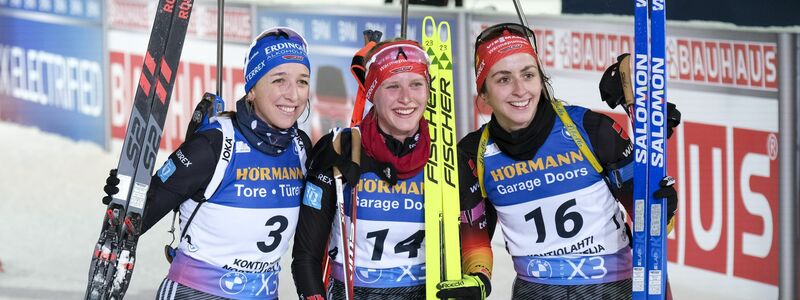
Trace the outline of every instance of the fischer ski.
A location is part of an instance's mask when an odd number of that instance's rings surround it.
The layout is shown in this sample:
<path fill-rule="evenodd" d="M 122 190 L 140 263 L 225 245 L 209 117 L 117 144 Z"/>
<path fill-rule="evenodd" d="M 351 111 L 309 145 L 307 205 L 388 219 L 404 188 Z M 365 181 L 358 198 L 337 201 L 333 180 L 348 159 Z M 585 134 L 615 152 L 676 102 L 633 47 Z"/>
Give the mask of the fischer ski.
<path fill-rule="evenodd" d="M 182 49 L 193 5 L 193 0 L 160 0 L 158 4 L 156 14 L 135 97 L 117 169 L 119 191 L 112 199 L 107 208 L 99 238 L 95 248 L 89 270 L 89 281 L 85 295 L 85 299 L 120 299 L 124 297 L 134 268 L 136 246 L 141 228 L 141 218 L 151 177 L 153 171 Z"/>
<path fill-rule="evenodd" d="M 666 174 L 666 135 L 667 131 L 666 102 L 666 84 L 667 80 L 666 67 L 665 41 L 666 35 L 665 16 L 666 0 L 635 0 L 634 24 L 635 28 L 634 87 L 634 104 L 631 116 L 634 129 L 635 156 L 634 173 L 633 260 L 633 299 L 665 299 L 667 278 L 666 238 L 667 234 L 667 212 L 665 199 L 652 197 L 653 192 L 659 188 L 659 182 Z"/>
<path fill-rule="evenodd" d="M 426 281 L 426 299 L 436 299 L 437 285 L 440 281 L 462 279 L 459 231 L 460 198 L 458 192 L 458 173 L 456 159 L 456 141 L 454 90 L 453 84 L 451 34 L 449 22 L 443 21 L 437 24 L 433 18 L 429 16 L 423 19 L 422 30 L 423 41 L 422 45 L 431 60 L 429 71 L 431 77 L 430 96 L 425 113 L 431 138 L 431 154 L 425 169 L 425 205 Z"/>

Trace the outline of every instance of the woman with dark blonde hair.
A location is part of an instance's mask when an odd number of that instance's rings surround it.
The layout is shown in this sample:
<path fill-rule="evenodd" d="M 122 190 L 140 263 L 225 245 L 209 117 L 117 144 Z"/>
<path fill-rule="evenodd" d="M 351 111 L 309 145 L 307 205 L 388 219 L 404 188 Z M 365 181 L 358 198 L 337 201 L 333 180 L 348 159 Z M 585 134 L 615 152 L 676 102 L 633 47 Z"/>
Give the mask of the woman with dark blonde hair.
<path fill-rule="evenodd" d="M 429 96 L 428 57 L 416 42 L 408 40 L 396 40 L 378 44 L 366 55 L 365 97 L 374 105 L 358 126 L 361 137 L 360 143 L 351 146 L 351 131 L 347 130 L 329 134 L 321 138 L 309 154 L 311 160 L 293 253 L 292 270 L 298 293 L 302 299 L 345 299 L 344 270 L 347 264 L 339 245 L 347 245 L 347 241 L 341 241 L 341 224 L 337 214 L 337 194 L 333 174 L 334 165 L 342 169 L 342 173 L 351 173 L 344 187 L 345 224 L 355 223 L 355 232 L 346 232 L 354 237 L 355 249 L 352 299 L 425 299 L 425 270 L 423 191 L 423 170 L 430 153 L 430 140 L 427 123 L 423 116 Z M 325 252 L 333 256 L 332 291 L 327 292 L 323 285 L 323 271 L 321 267 Z M 360 147 L 360 169 L 343 167 L 337 160 L 342 157 L 350 159 L 351 148 Z M 357 201 L 351 202 L 350 195 L 353 188 L 357 190 Z M 341 150 L 335 151 L 333 143 L 339 143 Z"/>

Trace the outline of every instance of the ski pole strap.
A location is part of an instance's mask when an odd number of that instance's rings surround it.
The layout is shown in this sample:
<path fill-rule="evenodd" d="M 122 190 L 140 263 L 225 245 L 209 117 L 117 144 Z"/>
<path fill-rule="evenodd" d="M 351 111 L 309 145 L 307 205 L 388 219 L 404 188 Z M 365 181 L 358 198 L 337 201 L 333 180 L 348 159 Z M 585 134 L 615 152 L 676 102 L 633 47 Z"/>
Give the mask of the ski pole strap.
<path fill-rule="evenodd" d="M 624 166 L 619 166 L 619 164 L 615 164 L 607 165 L 608 168 L 607 173 L 607 178 L 611 186 L 617 190 L 622 189 L 624 183 L 632 179 L 633 179 L 634 169 L 634 164 L 631 158 L 624 162 Z"/>
<path fill-rule="evenodd" d="M 181 235 L 179 240 L 179 244 L 180 244 L 187 233 L 188 232 L 188 228 L 200 207 L 203 203 L 207 202 L 207 198 L 205 198 L 198 200 L 193 200 L 199 203 L 197 205 L 190 216 L 187 221 L 186 224 L 182 230 Z"/>
<path fill-rule="evenodd" d="M 223 136 L 222 145 L 219 158 L 213 175 L 211 180 L 207 186 L 201 199 L 193 201 L 199 202 L 198 203 L 183 228 L 181 234 L 181 240 L 183 239 L 194 217 L 202 204 L 212 197 L 217 190 L 225 174 L 225 171 L 232 157 L 232 153 L 234 145 L 234 131 L 231 119 L 227 117 L 213 117 L 209 122 L 219 122 Z"/>
<path fill-rule="evenodd" d="M 300 162 L 300 165 L 302 173 L 304 177 L 307 175 L 307 171 L 306 164 L 307 159 L 306 146 L 301 137 L 299 133 L 294 137 L 294 145 L 296 148 Z"/>
<path fill-rule="evenodd" d="M 488 142 L 489 134 L 489 124 L 487 123 L 483 128 L 480 139 L 477 156 L 477 172 L 479 185 L 482 197 L 487 199 L 487 193 L 485 188 L 484 179 L 484 156 Z"/>
<path fill-rule="evenodd" d="M 597 172 L 602 175 L 603 169 L 595 156 L 588 147 L 582 136 L 578 131 L 576 126 L 569 116 L 561 103 L 556 100 L 550 101 L 556 113 L 557 114 L 575 143 L 581 152 L 586 158 Z M 477 152 L 476 163 L 477 175 L 482 197 L 486 198 L 487 194 L 485 186 L 483 173 L 485 168 L 484 157 L 488 144 L 489 134 L 489 124 L 487 123 L 482 130 Z"/>

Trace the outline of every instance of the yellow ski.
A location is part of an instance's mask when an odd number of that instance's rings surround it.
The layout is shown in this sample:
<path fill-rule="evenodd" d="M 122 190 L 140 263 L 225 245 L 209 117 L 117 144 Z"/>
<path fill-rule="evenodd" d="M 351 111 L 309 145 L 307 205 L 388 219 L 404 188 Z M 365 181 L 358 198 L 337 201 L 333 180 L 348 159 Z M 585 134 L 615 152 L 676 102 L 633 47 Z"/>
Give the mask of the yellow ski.
<path fill-rule="evenodd" d="M 436 299 L 436 286 L 440 281 L 461 279 L 461 263 L 459 229 L 460 204 L 459 200 L 457 160 L 457 143 L 452 64 L 452 52 L 449 22 L 443 21 L 437 24 L 433 18 L 429 16 L 423 19 L 422 29 L 423 47 L 431 61 L 429 71 L 431 78 L 431 95 L 426 108 L 425 116 L 429 124 L 429 131 L 431 138 L 431 154 L 425 169 L 425 191 L 426 299 Z"/>

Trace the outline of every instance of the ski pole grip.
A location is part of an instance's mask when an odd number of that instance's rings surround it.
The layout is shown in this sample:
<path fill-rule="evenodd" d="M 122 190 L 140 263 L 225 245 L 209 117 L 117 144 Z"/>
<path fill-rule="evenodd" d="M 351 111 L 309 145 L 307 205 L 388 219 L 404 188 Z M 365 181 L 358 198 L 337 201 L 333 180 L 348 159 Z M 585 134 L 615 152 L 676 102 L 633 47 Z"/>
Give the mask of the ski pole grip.
<path fill-rule="evenodd" d="M 363 30 L 364 46 L 365 46 L 370 42 L 370 38 L 371 38 L 373 34 L 373 30 L 368 29 L 364 31 Z"/>
<path fill-rule="evenodd" d="M 341 154 L 341 140 L 342 138 L 341 129 L 336 128 L 333 137 L 332 141 L 333 147 L 334 150 L 337 155 Z M 341 177 L 342 173 L 338 166 L 333 165 L 333 173 L 334 177 L 339 178 Z"/>
<path fill-rule="evenodd" d="M 626 53 L 621 55 L 618 59 L 619 64 L 619 68 L 625 101 L 625 106 L 633 106 L 634 104 L 633 85 L 631 80 L 632 76 L 630 65 L 631 65 L 630 58 L 630 54 Z"/>
<path fill-rule="evenodd" d="M 351 129 L 351 144 L 352 142 L 351 151 L 351 161 L 357 165 L 360 165 L 361 139 L 360 129 L 357 126 Z"/>

